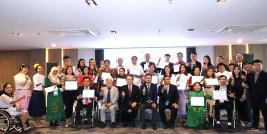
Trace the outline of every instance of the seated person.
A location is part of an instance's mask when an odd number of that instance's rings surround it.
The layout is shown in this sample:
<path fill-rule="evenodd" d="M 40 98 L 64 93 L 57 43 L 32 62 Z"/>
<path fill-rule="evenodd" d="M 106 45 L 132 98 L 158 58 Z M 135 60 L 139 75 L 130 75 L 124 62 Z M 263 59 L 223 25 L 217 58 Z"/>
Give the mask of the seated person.
<path fill-rule="evenodd" d="M 215 108 L 215 113 L 216 125 L 217 127 L 221 127 L 220 124 L 220 109 L 226 108 L 227 112 L 228 122 L 227 124 L 230 129 L 232 127 L 232 123 L 233 109 L 233 103 L 235 96 L 233 87 L 229 84 L 228 86 L 227 83 L 227 77 L 225 75 L 221 75 L 220 77 L 219 75 L 219 81 L 220 85 L 219 86 L 215 86 L 215 91 L 217 90 L 222 91 L 226 91 L 227 99 L 228 100 L 216 100 L 216 98 L 214 98 L 216 101 L 214 106 Z"/>
<path fill-rule="evenodd" d="M 77 103 L 75 111 L 76 111 L 76 115 L 75 120 L 76 118 L 76 124 L 73 125 L 77 125 L 81 124 L 81 122 L 80 111 L 84 108 L 86 108 L 86 116 L 87 120 L 91 120 L 92 116 L 93 104 L 93 100 L 97 100 L 98 94 L 97 90 L 96 89 L 93 85 L 94 84 L 90 83 L 90 78 L 88 77 L 84 77 L 83 80 L 83 87 L 79 87 L 77 93 L 76 97 L 78 101 L 78 103 Z M 95 96 L 91 98 L 84 98 L 82 97 L 83 91 L 84 90 L 95 90 Z"/>
<path fill-rule="evenodd" d="M 14 90 L 12 85 L 10 83 L 6 83 L 3 87 L 3 93 L 0 97 L 0 108 L 4 109 L 12 116 L 19 117 L 20 121 L 21 120 L 23 131 L 30 129 L 30 127 L 26 127 L 26 123 L 28 119 L 28 114 L 27 112 L 23 112 L 21 108 L 17 102 L 19 102 L 21 100 L 26 99 L 26 96 L 21 96 L 23 97 L 17 98 L 13 97 Z"/>
<path fill-rule="evenodd" d="M 102 126 L 100 127 L 104 128 L 106 124 L 105 125 L 106 118 L 105 118 L 107 109 L 110 113 L 111 121 L 111 128 L 115 128 L 116 123 L 115 120 L 116 111 L 118 110 L 118 103 L 119 93 L 117 87 L 113 86 L 113 80 L 112 78 L 108 78 L 106 81 L 107 86 L 101 88 L 100 96 L 104 97 L 103 98 L 100 102 L 101 102 L 100 112 L 100 116 L 102 124 Z"/>
<path fill-rule="evenodd" d="M 188 108 L 187 119 L 186 124 L 188 128 L 193 128 L 204 127 L 205 125 L 205 108 L 206 102 L 205 98 L 211 99 L 213 97 L 205 92 L 207 91 L 203 91 L 202 88 L 201 84 L 199 82 L 195 82 L 193 86 L 193 91 L 190 92 L 188 96 L 189 98 L 189 103 Z M 204 105 L 202 106 L 192 106 L 191 101 L 191 97 L 203 97 L 204 99 L 203 101 Z"/>
<path fill-rule="evenodd" d="M 139 106 L 140 94 L 139 87 L 135 85 L 133 85 L 133 81 L 134 77 L 131 75 L 127 75 L 126 80 L 127 81 L 127 85 L 122 86 L 122 91 L 120 95 L 122 109 L 121 110 L 121 119 L 124 127 L 128 126 L 130 122 L 131 127 L 135 127 L 135 119 L 138 113 Z"/>
<path fill-rule="evenodd" d="M 177 89 L 178 88 L 174 85 L 170 84 L 170 76 L 165 75 L 163 78 L 164 82 L 164 84 L 160 86 L 159 86 L 158 90 L 159 102 L 159 113 L 161 120 L 163 124 L 164 129 L 169 128 L 173 129 L 174 127 L 175 122 L 177 114 L 178 109 L 179 95 Z M 170 109 L 171 111 L 171 117 L 169 121 L 166 120 L 165 109 Z"/>
<path fill-rule="evenodd" d="M 146 129 L 146 123 L 145 110 L 147 109 L 151 109 L 152 111 L 152 126 L 155 131 L 157 128 L 158 111 L 157 110 L 157 85 L 152 83 L 151 84 L 152 79 L 152 75 L 150 74 L 146 74 L 145 77 L 145 82 L 142 86 L 141 84 L 140 90 L 141 94 L 140 93 L 141 98 L 140 105 L 140 118 L 141 124 L 143 129 Z"/>

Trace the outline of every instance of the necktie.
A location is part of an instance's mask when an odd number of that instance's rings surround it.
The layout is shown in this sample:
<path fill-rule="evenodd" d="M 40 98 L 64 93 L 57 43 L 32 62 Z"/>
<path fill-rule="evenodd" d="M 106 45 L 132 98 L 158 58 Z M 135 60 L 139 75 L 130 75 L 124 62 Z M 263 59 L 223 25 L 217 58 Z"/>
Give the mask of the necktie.
<path fill-rule="evenodd" d="M 89 98 L 85 98 L 85 104 L 88 105 L 89 103 Z M 88 90 L 88 88 L 86 89 L 85 87 L 84 90 Z"/>
<path fill-rule="evenodd" d="M 131 98 L 132 93 L 132 89 L 131 85 L 128 86 L 129 95 Z"/>
<path fill-rule="evenodd" d="M 150 93 L 150 84 L 147 84 L 148 93 Z"/>
<path fill-rule="evenodd" d="M 169 95 L 169 86 L 167 86 L 167 95 Z"/>
<path fill-rule="evenodd" d="M 110 103 L 110 92 L 111 88 L 108 88 L 107 101 L 107 103 Z"/>

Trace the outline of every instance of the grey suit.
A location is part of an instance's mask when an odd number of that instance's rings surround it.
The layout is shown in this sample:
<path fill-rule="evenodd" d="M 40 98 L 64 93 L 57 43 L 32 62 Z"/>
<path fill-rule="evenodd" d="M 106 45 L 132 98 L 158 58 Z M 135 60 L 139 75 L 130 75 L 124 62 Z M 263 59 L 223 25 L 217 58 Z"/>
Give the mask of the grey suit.
<path fill-rule="evenodd" d="M 118 106 L 118 102 L 119 94 L 118 89 L 114 86 L 111 87 L 110 92 L 110 101 L 113 105 L 108 109 L 106 105 L 107 104 L 109 103 L 107 102 L 108 96 L 108 91 L 109 91 L 107 86 L 106 86 L 102 88 L 101 89 L 100 96 L 103 96 L 103 99 L 101 101 L 100 114 L 102 123 L 103 121 L 104 123 L 106 119 L 105 114 L 106 116 L 106 111 L 110 111 L 111 121 L 111 122 L 115 122 L 116 109 L 117 111 L 119 107 Z"/>

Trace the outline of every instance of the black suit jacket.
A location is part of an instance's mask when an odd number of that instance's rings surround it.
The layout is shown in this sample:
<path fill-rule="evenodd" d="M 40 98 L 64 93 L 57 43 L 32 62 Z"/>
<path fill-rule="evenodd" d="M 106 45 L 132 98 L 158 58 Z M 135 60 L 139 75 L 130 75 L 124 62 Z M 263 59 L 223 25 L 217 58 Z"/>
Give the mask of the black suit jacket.
<path fill-rule="evenodd" d="M 167 100 L 169 101 L 169 105 L 172 105 L 174 103 L 178 104 L 179 99 L 179 95 L 177 89 L 178 88 L 174 85 L 170 84 L 169 87 L 169 93 L 167 96 L 167 90 L 164 90 L 164 92 L 162 92 L 162 89 L 164 85 L 159 86 L 158 91 L 159 101 L 159 105 L 165 105 L 165 104 Z"/>
<path fill-rule="evenodd" d="M 136 102 L 138 104 L 140 101 L 140 91 L 138 86 L 134 85 L 132 85 L 132 91 L 131 96 L 129 96 L 128 85 L 125 85 L 121 87 L 122 91 L 126 92 L 125 93 L 125 95 L 123 98 L 121 94 L 120 95 L 121 102 L 123 106 L 127 106 L 131 103 Z"/>
<path fill-rule="evenodd" d="M 232 85 L 228 84 L 230 85 L 227 85 L 227 94 L 234 93 L 235 93 L 235 91 Z M 234 98 L 232 98 L 227 95 L 227 99 L 231 102 L 233 102 Z M 220 86 L 218 84 L 217 87 L 216 85 L 214 90 L 220 90 Z M 216 100 L 216 103 L 219 103 L 219 100 Z"/>
<path fill-rule="evenodd" d="M 147 84 L 145 84 L 141 85 L 140 89 L 140 93 L 141 101 L 140 99 L 141 104 L 146 102 L 149 98 L 150 97 L 153 102 L 151 103 L 156 103 L 157 105 L 157 85 L 152 83 L 150 85 L 150 92 L 148 92 L 148 89 Z M 143 94 L 143 89 L 147 90 L 146 91 L 145 94 Z"/>
<path fill-rule="evenodd" d="M 76 100 L 78 96 L 81 95 L 82 95 L 84 88 L 84 86 L 79 86 L 75 96 Z M 95 97 L 97 97 L 97 99 L 100 99 L 99 96 L 100 98 L 99 93 L 95 87 L 93 85 L 92 87 L 91 85 L 90 90 L 94 89 L 95 91 Z M 79 101 L 79 102 L 83 100 L 81 99 L 77 101 Z"/>
<path fill-rule="evenodd" d="M 265 100 L 267 97 L 267 73 L 265 71 L 261 71 L 256 82 L 255 81 L 255 73 L 251 73 L 247 75 L 247 79 L 246 83 L 248 84 L 249 88 L 249 97 L 252 101 L 261 102 L 265 102 Z"/>
<path fill-rule="evenodd" d="M 202 69 L 201 67 L 202 67 L 201 63 L 197 61 L 196 61 L 196 64 L 192 66 L 192 62 L 191 61 L 189 62 L 189 66 L 187 71 L 192 75 L 194 74 L 194 68 L 195 66 L 199 67 L 200 69 Z M 192 66 L 192 67 L 191 66 Z"/>
<path fill-rule="evenodd" d="M 147 72 L 144 70 L 144 65 L 146 64 L 145 60 L 144 62 L 141 62 L 140 64 L 142 67 L 145 73 Z M 149 66 L 152 65 L 154 65 L 155 71 L 153 72 L 156 72 L 156 66 L 154 62 L 149 62 Z"/>

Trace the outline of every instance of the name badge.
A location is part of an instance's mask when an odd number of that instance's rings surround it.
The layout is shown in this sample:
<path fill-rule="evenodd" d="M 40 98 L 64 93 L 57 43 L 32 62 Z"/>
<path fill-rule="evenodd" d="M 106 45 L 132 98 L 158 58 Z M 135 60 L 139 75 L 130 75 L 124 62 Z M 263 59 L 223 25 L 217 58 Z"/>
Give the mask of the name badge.
<path fill-rule="evenodd" d="M 53 93 L 54 96 L 58 96 L 58 90 L 55 90 Z"/>
<path fill-rule="evenodd" d="M 169 105 L 169 101 L 167 100 L 165 103 L 166 107 L 167 106 Z"/>

